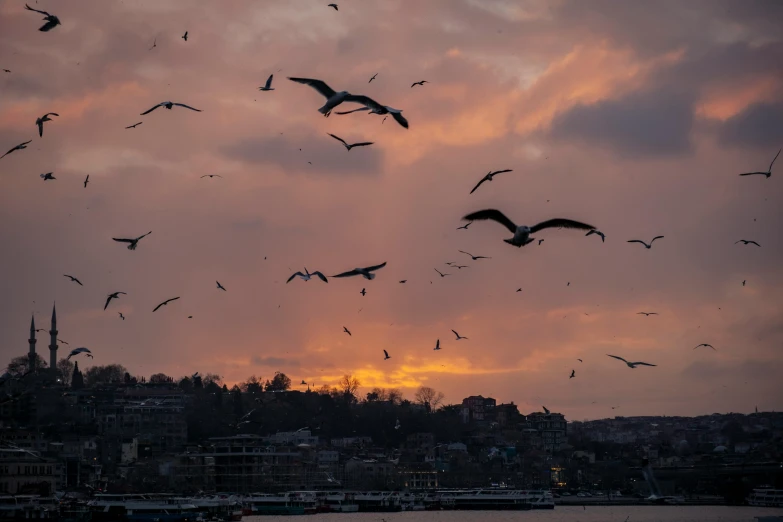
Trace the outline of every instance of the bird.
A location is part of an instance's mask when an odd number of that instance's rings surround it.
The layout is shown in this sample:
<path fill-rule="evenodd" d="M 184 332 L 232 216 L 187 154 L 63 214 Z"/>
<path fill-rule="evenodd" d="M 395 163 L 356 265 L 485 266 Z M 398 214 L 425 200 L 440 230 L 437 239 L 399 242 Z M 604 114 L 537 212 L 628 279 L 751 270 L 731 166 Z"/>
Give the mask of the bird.
<path fill-rule="evenodd" d="M 261 91 L 268 91 L 275 90 L 275 89 L 271 87 L 271 86 L 273 79 L 274 74 L 270 74 L 264 86 L 257 88 Z"/>
<path fill-rule="evenodd" d="M 137 126 L 142 124 L 144 122 L 139 122 L 132 125 L 125 127 L 125 129 L 129 129 L 136 128 Z"/>
<path fill-rule="evenodd" d="M 391 358 L 386 349 L 383 350 L 384 354 L 384 360 L 387 360 Z"/>
<path fill-rule="evenodd" d="M 584 361 L 581 359 L 576 359 L 581 363 Z"/>
<path fill-rule="evenodd" d="M 7 73 L 11 73 L 11 70 L 5 69 L 3 69 L 3 72 Z"/>
<path fill-rule="evenodd" d="M 300 384 L 302 385 L 306 385 L 309 384 L 305 382 L 304 379 L 303 379 Z"/>
<path fill-rule="evenodd" d="M 770 164 L 768 171 L 764 172 L 752 172 L 742 173 L 738 175 L 740 176 L 757 175 L 755 174 L 763 175 L 767 178 L 771 178 L 771 170 L 772 166 L 783 149 L 780 149 Z"/>
<path fill-rule="evenodd" d="M 466 265 L 455 265 L 457 264 L 451 266 L 454 268 L 460 269 L 462 268 L 466 268 L 470 266 Z"/>
<path fill-rule="evenodd" d="M 157 305 L 153 310 L 153 312 L 157 311 L 160 307 L 167 305 L 169 302 L 174 301 L 180 299 L 180 297 L 175 297 L 166 300 Z"/>
<path fill-rule="evenodd" d="M 553 228 L 558 227 L 588 230 L 596 228 L 594 226 L 573 220 L 561 218 L 555 218 L 537 224 L 531 227 L 522 225 L 518 226 L 516 225 L 500 211 L 495 209 L 485 209 L 470 214 L 463 217 L 463 220 L 493 220 L 503 225 L 515 235 L 512 237 L 503 241 L 519 248 L 532 242 L 536 239 L 529 236 L 530 234 L 548 228 Z"/>
<path fill-rule="evenodd" d="M 129 243 L 128 250 L 135 250 L 139 241 L 146 236 L 152 233 L 151 231 L 147 233 L 134 239 L 116 238 L 111 238 L 115 241 L 120 242 Z"/>
<path fill-rule="evenodd" d="M 339 11 L 338 6 L 338 5 L 334 3 L 331 3 L 326 6 L 331 7 L 332 7 L 336 10 L 334 11 Z"/>
<path fill-rule="evenodd" d="M 286 282 L 286 284 L 291 281 L 294 277 L 299 276 L 302 280 L 306 281 L 310 280 L 312 276 L 316 276 L 320 278 L 324 282 L 328 283 L 327 277 L 323 275 L 320 271 L 316 271 L 311 273 L 305 268 L 305 273 L 297 272 L 290 276 Z"/>
<path fill-rule="evenodd" d="M 85 353 L 85 355 L 91 358 L 93 358 L 91 352 L 88 348 L 84 347 L 83 347 L 72 349 L 66 359 L 68 360 L 72 357 L 81 353 Z"/>
<path fill-rule="evenodd" d="M 441 273 L 439 270 L 435 269 L 434 269 L 441 277 L 446 277 L 444 276 L 452 275 L 448 273 Z"/>
<path fill-rule="evenodd" d="M 744 245 L 753 244 L 757 246 L 759 247 L 762 246 L 755 241 L 751 240 L 746 240 L 742 239 L 735 242 L 735 244 L 742 242 Z"/>
<path fill-rule="evenodd" d="M 694 350 L 700 347 L 705 346 L 703 347 L 708 347 L 714 350 L 714 351 L 718 351 L 710 344 L 706 343 L 702 343 L 693 348 L 695 349 Z"/>
<path fill-rule="evenodd" d="M 467 230 L 468 228 L 472 223 L 473 222 L 468 222 L 468 223 L 464 225 L 457 228 L 457 230 L 463 229 Z"/>
<path fill-rule="evenodd" d="M 188 38 L 188 32 L 187 30 L 181 38 L 185 41 L 187 42 Z"/>
<path fill-rule="evenodd" d="M 436 347 L 435 345 L 434 350 L 441 350 L 439 339 L 437 339 L 436 342 Z"/>
<path fill-rule="evenodd" d="M 367 96 L 359 95 L 349 95 L 342 101 L 360 103 L 365 107 L 337 113 L 338 114 L 348 114 L 353 112 L 369 110 L 371 114 L 384 115 L 389 114 L 403 127 L 407 129 L 409 128 L 409 123 L 402 115 L 402 110 L 382 105 Z"/>
<path fill-rule="evenodd" d="M 406 280 L 400 280 L 399 283 L 402 284 L 406 283 L 408 281 Z"/>
<path fill-rule="evenodd" d="M 522 292 L 522 288 L 521 287 L 517 289 L 516 292 Z"/>
<path fill-rule="evenodd" d="M 600 231 L 596 230 L 591 230 L 584 236 L 589 236 L 595 234 L 601 237 L 603 243 L 604 241 L 605 243 L 605 234 Z"/>
<path fill-rule="evenodd" d="M 155 37 L 153 44 L 154 45 L 150 48 L 148 49 L 151 50 L 156 47 L 156 39 Z"/>
<path fill-rule="evenodd" d="M 348 328 L 344 326 L 343 328 L 345 333 L 346 333 L 350 336 L 352 336 L 351 332 L 347 329 Z"/>
<path fill-rule="evenodd" d="M 456 331 L 452 329 L 451 331 L 455 334 L 456 338 L 457 341 L 463 339 L 469 340 L 467 339 L 469 338 L 459 335 Z"/>
<path fill-rule="evenodd" d="M 361 295 L 364 296 L 366 295 L 366 290 L 367 289 L 363 288 L 362 289 L 360 292 Z"/>
<path fill-rule="evenodd" d="M 649 244 L 641 240 L 629 240 L 626 242 L 633 243 L 640 243 L 644 245 L 646 249 L 651 249 L 653 242 L 657 239 L 664 238 L 664 236 L 656 236 L 651 240 Z"/>
<path fill-rule="evenodd" d="M 654 315 L 659 315 L 658 313 L 652 312 L 638 312 L 637 315 L 643 315 L 647 316 Z"/>
<path fill-rule="evenodd" d="M 58 178 L 54 177 L 52 172 L 50 172 L 45 174 L 40 174 L 40 176 L 44 181 L 49 180 L 55 180 Z"/>
<path fill-rule="evenodd" d="M 570 375 L 569 379 L 574 378 L 575 376 L 575 370 L 572 369 L 571 375 Z"/>
<path fill-rule="evenodd" d="M 309 86 L 313 88 L 328 100 L 326 102 L 318 111 L 326 117 L 328 117 L 332 109 L 343 103 L 350 94 L 348 91 L 344 91 L 336 92 L 324 82 L 322 80 L 305 78 L 288 77 L 289 80 Z"/>
<path fill-rule="evenodd" d="M 45 24 L 39 28 L 39 31 L 45 32 L 49 31 L 58 25 L 62 25 L 58 17 L 49 13 L 48 12 L 31 8 L 29 5 L 25 4 L 25 9 L 39 13 L 44 15 Z"/>
<path fill-rule="evenodd" d="M 746 280 L 743 280 L 742 283 L 743 288 L 746 284 Z"/>
<path fill-rule="evenodd" d="M 475 261 L 475 260 L 484 259 L 491 259 L 491 257 L 481 256 L 475 256 L 465 251 L 459 250 L 457 250 L 461 253 L 463 253 L 469 256 Z"/>
<path fill-rule="evenodd" d="M 125 320 L 125 318 L 122 312 L 118 312 L 119 316 L 122 320 Z"/>
<path fill-rule="evenodd" d="M 69 345 L 69 343 L 65 341 L 58 338 L 57 341 L 58 342 L 63 343 L 61 344 Z"/>
<path fill-rule="evenodd" d="M 81 286 L 83 286 L 83 285 L 79 279 L 70 275 L 64 274 L 64 277 L 69 277 L 72 282 L 76 282 L 77 283 Z"/>
<path fill-rule="evenodd" d="M 124 292 L 115 292 L 110 294 L 109 294 L 106 301 L 104 306 L 104 310 L 106 310 L 109 304 L 112 299 L 118 299 L 120 294 L 124 295 L 128 295 Z"/>
<path fill-rule="evenodd" d="M 203 112 L 200 110 L 184 104 L 169 101 L 165 101 L 158 104 L 154 106 L 148 110 L 139 115 L 145 115 L 150 113 L 160 107 L 164 107 L 167 109 L 171 110 L 174 106 L 178 106 L 182 107 L 198 112 Z"/>
<path fill-rule="evenodd" d="M 545 239 L 539 239 L 538 242 L 539 247 L 543 241 L 544 242 Z"/>
<path fill-rule="evenodd" d="M 13 152 L 17 150 L 21 150 L 27 148 L 27 145 L 33 140 L 29 140 L 14 147 L 8 151 L 2 156 L 0 156 L 0 159 Z"/>
<path fill-rule="evenodd" d="M 639 365 L 648 366 L 658 366 L 653 364 L 642 362 L 629 362 L 621 357 L 607 354 L 607 356 L 620 360 L 626 363 L 629 368 L 635 369 L 635 367 Z"/>
<path fill-rule="evenodd" d="M 512 169 L 505 169 L 503 170 L 495 171 L 491 171 L 486 174 L 477 184 L 471 191 L 470 194 L 474 193 L 485 181 L 492 181 L 495 175 L 502 173 L 508 172 L 512 172 Z"/>
<path fill-rule="evenodd" d="M 329 133 L 327 133 L 328 135 L 341 142 L 346 148 L 350 152 L 351 148 L 356 147 L 372 145 L 375 142 L 360 142 L 352 144 L 349 144 L 339 137 L 333 134 Z"/>
<path fill-rule="evenodd" d="M 217 288 L 218 289 L 225 291 L 227 290 L 217 281 L 216 280 Z"/>
<path fill-rule="evenodd" d="M 542 406 L 543 409 L 546 415 L 550 414 L 550 410 L 544 406 Z"/>
<path fill-rule="evenodd" d="M 89 173 L 83 182 L 84 186 L 84 188 L 86 188 L 88 183 L 89 183 Z"/>
<path fill-rule="evenodd" d="M 430 83 L 429 82 L 425 80 L 421 80 L 423 81 L 415 82 L 411 85 L 411 89 L 412 88 L 417 85 L 422 86 L 426 83 Z"/>
<path fill-rule="evenodd" d="M 386 262 L 381 263 L 383 264 L 362 268 L 355 268 L 352 270 L 335 275 L 330 277 L 339 278 L 350 277 L 360 275 L 366 279 L 371 280 L 375 278 L 377 274 L 371 273 L 382 268 L 386 266 Z"/>
<path fill-rule="evenodd" d="M 378 73 L 376 73 L 370 78 L 371 79 L 367 82 L 370 83 L 377 77 Z M 10 72 L 9 70 L 8 72 Z"/>
<path fill-rule="evenodd" d="M 200 177 L 201 178 L 207 177 L 211 178 L 216 177 L 223 178 L 223 177 L 217 174 L 207 174 Z"/>
<path fill-rule="evenodd" d="M 36 124 L 38 127 L 39 132 L 39 136 L 42 137 L 43 129 L 43 123 L 49 121 L 54 121 L 50 118 L 49 117 L 50 115 L 59 116 L 57 113 L 47 113 L 44 115 L 36 119 Z"/>

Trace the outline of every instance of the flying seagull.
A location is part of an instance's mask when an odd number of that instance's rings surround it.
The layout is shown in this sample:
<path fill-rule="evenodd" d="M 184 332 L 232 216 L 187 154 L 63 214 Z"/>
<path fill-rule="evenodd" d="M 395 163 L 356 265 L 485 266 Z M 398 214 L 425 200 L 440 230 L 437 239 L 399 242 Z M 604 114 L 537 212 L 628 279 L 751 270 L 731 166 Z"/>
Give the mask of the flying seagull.
<path fill-rule="evenodd" d="M 384 360 L 387 360 L 391 358 L 386 349 L 383 350 L 384 354 Z"/>
<path fill-rule="evenodd" d="M 48 12 L 31 8 L 29 5 L 25 4 L 26 11 L 27 10 L 33 11 L 44 15 L 45 24 L 39 28 L 39 31 L 45 32 L 49 31 L 58 25 L 61 25 L 59 18 L 57 16 L 49 14 Z"/>
<path fill-rule="evenodd" d="M 217 281 L 216 280 L 217 288 L 218 289 L 225 291 L 227 290 Z"/>
<path fill-rule="evenodd" d="M 512 172 L 512 169 L 504 169 L 506 170 L 495 171 L 491 171 L 482 178 L 475 187 L 471 190 L 470 194 L 474 193 L 485 181 L 492 181 L 494 176 L 498 174 L 508 172 Z"/>
<path fill-rule="evenodd" d="M 119 316 L 122 320 L 125 320 L 125 318 L 122 312 L 118 312 Z"/>
<path fill-rule="evenodd" d="M 435 269 L 434 269 L 441 277 L 446 277 L 444 276 L 452 275 L 448 273 L 441 273 L 439 270 Z"/>
<path fill-rule="evenodd" d="M 343 112 L 338 112 L 338 114 L 347 114 L 358 111 L 370 110 L 369 114 L 375 114 L 382 115 L 391 114 L 394 119 L 404 128 L 409 128 L 409 123 L 402 115 L 402 110 L 382 105 L 367 96 L 359 95 L 349 95 L 342 101 L 358 103 L 364 105 L 364 107 Z"/>
<path fill-rule="evenodd" d="M 9 154 L 15 151 L 16 150 L 21 150 L 27 148 L 27 145 L 33 140 L 29 140 L 14 147 L 7 152 L 2 156 L 0 156 L 0 158 L 4 157 Z"/>
<path fill-rule="evenodd" d="M 491 257 L 481 256 L 475 256 L 465 251 L 457 250 L 460 252 L 465 254 L 469 256 L 475 261 L 475 260 L 484 259 L 491 259 Z"/>
<path fill-rule="evenodd" d="M 11 73 L 11 70 L 5 69 L 3 69 L 3 72 L 7 73 Z"/>
<path fill-rule="evenodd" d="M 84 188 L 86 188 L 88 183 L 89 183 L 89 173 L 83 182 L 84 186 Z"/>
<path fill-rule="evenodd" d="M 540 247 L 541 243 L 545 240 L 543 239 L 538 239 L 538 244 Z"/>
<path fill-rule="evenodd" d="M 329 7 L 333 7 L 336 11 L 340 10 L 338 8 L 338 5 L 334 3 L 333 3 L 326 5 Z"/>
<path fill-rule="evenodd" d="M 261 91 L 268 91 L 275 90 L 275 89 L 271 87 L 271 86 L 273 79 L 274 74 L 270 74 L 264 86 L 257 88 Z"/>
<path fill-rule="evenodd" d="M 436 342 L 436 347 L 435 345 L 434 350 L 441 350 L 439 339 L 437 339 Z"/>
<path fill-rule="evenodd" d="M 323 275 L 320 271 L 316 271 L 311 273 L 305 268 L 305 273 L 297 272 L 290 276 L 286 282 L 286 284 L 296 277 L 296 276 L 300 277 L 303 281 L 309 281 L 312 276 L 316 276 L 320 278 L 324 282 L 328 283 L 327 277 Z"/>
<path fill-rule="evenodd" d="M 362 290 L 360 292 L 361 295 L 364 296 L 366 295 L 366 288 L 362 288 Z"/>
<path fill-rule="evenodd" d="M 742 284 L 743 288 L 746 284 L 746 280 L 743 280 Z"/>
<path fill-rule="evenodd" d="M 64 274 L 64 277 L 68 277 L 72 282 L 76 282 L 77 283 L 81 286 L 83 286 L 83 285 L 79 279 L 70 275 Z"/>
<path fill-rule="evenodd" d="M 571 375 L 570 375 L 569 379 L 574 378 L 575 376 L 575 370 L 572 369 Z"/>
<path fill-rule="evenodd" d="M 223 177 L 217 174 L 208 174 L 200 177 L 201 178 L 207 177 L 211 178 L 216 177 L 222 178 Z"/>
<path fill-rule="evenodd" d="M 593 229 L 595 230 L 591 230 L 584 236 L 589 236 L 594 234 L 600 236 L 602 240 L 602 242 L 605 242 L 605 234 L 600 231 Z"/>
<path fill-rule="evenodd" d="M 300 78 L 288 77 L 289 80 L 306 85 L 310 86 L 327 99 L 326 103 L 322 107 L 317 110 L 325 116 L 329 116 L 332 109 L 333 109 L 345 101 L 351 94 L 347 91 L 336 92 L 323 81 L 316 79 Z"/>
<path fill-rule="evenodd" d="M 188 32 L 187 30 L 181 38 L 185 41 L 187 42 L 188 38 Z"/>
<path fill-rule="evenodd" d="M 456 264 L 451 266 L 454 268 L 460 269 L 462 268 L 466 268 L 470 266 L 466 265 L 458 265 Z"/>
<path fill-rule="evenodd" d="M 584 361 L 581 359 L 576 359 L 581 363 Z"/>
<path fill-rule="evenodd" d="M 341 142 L 346 148 L 349 152 L 353 147 L 367 146 L 371 145 L 375 142 L 360 142 L 352 144 L 350 144 L 346 143 L 343 139 L 333 134 L 329 133 L 327 133 L 328 135 Z"/>
<path fill-rule="evenodd" d="M 148 50 L 151 50 L 156 47 L 156 38 L 154 38 L 153 46 Z"/>
<path fill-rule="evenodd" d="M 383 264 L 362 268 L 355 268 L 349 271 L 341 273 L 331 277 L 338 278 L 350 277 L 353 276 L 360 275 L 366 279 L 371 280 L 375 278 L 377 274 L 371 273 L 382 268 L 386 266 L 386 262 L 381 263 Z"/>
<path fill-rule="evenodd" d="M 300 384 L 303 385 L 307 385 L 308 383 L 304 381 L 304 378 Z"/>
<path fill-rule="evenodd" d="M 532 242 L 535 238 L 530 237 L 530 234 L 548 228 L 554 228 L 558 227 L 587 230 L 596 228 L 591 225 L 569 219 L 557 218 L 548 220 L 537 224 L 531 227 L 523 225 L 517 226 L 499 210 L 493 209 L 481 210 L 465 216 L 462 220 L 493 220 L 503 225 L 515 235 L 512 237 L 503 241 L 517 247 L 521 247 Z"/>
<path fill-rule="evenodd" d="M 658 313 L 652 312 L 638 312 L 637 315 L 643 315 L 647 316 L 654 315 L 659 315 Z"/>
<path fill-rule="evenodd" d="M 467 340 L 469 338 L 462 336 L 460 336 L 456 331 L 452 329 L 451 331 L 455 334 L 456 338 L 457 341 L 462 339 L 466 339 Z"/>
<path fill-rule="evenodd" d="M 128 295 L 124 292 L 116 292 L 109 294 L 105 303 L 104 310 L 107 308 L 111 300 L 119 298 L 119 294 Z"/>
<path fill-rule="evenodd" d="M 399 283 L 402 284 L 406 283 L 408 281 L 406 280 L 400 280 Z"/>
<path fill-rule="evenodd" d="M 550 410 L 544 406 L 542 406 L 543 409 L 546 415 L 550 414 Z"/>
<path fill-rule="evenodd" d="M 371 79 L 367 82 L 370 83 L 377 77 L 378 73 L 376 73 L 370 78 Z"/>
<path fill-rule="evenodd" d="M 772 161 L 769 167 L 767 172 L 751 172 L 739 174 L 741 176 L 755 175 L 757 174 L 766 176 L 766 178 L 770 178 L 771 176 L 771 170 L 772 166 L 777 158 L 780 154 L 782 149 L 780 149 L 773 160 Z"/>
<path fill-rule="evenodd" d="M 426 83 L 430 83 L 429 82 L 425 80 L 421 80 L 423 81 L 415 82 L 411 85 L 411 89 L 412 88 L 417 85 L 422 86 Z"/>
<path fill-rule="evenodd" d="M 136 128 L 137 126 L 142 124 L 144 122 L 139 122 L 132 125 L 125 127 L 125 129 L 129 129 Z"/>
<path fill-rule="evenodd" d="M 694 350 L 700 347 L 705 346 L 703 347 L 708 347 L 714 350 L 714 351 L 718 351 L 710 344 L 704 343 L 702 343 L 693 348 L 695 349 Z"/>
<path fill-rule="evenodd" d="M 139 241 L 144 237 L 152 233 L 151 231 L 147 233 L 134 239 L 116 238 L 111 238 L 115 241 L 120 242 L 129 243 L 127 248 L 130 250 L 135 250 Z"/>
<path fill-rule="evenodd" d="M 648 366 L 656 366 L 656 365 L 643 362 L 629 362 L 621 357 L 616 356 L 607 354 L 607 356 L 620 360 L 626 363 L 629 368 L 635 369 L 635 367 L 639 365 Z"/>
<path fill-rule="evenodd" d="M 344 326 L 343 328 L 345 333 L 346 333 L 350 336 L 352 336 L 351 332 L 347 329 L 348 328 Z"/>
<path fill-rule="evenodd" d="M 166 300 L 156 306 L 153 310 L 153 312 L 157 311 L 160 307 L 167 305 L 169 302 L 174 301 L 180 299 L 180 297 L 175 297 Z"/>
<path fill-rule="evenodd" d="M 652 245 L 653 242 L 657 239 L 664 238 L 664 236 L 656 236 L 651 240 L 649 244 L 641 240 L 629 240 L 626 242 L 633 243 L 640 243 L 644 245 L 646 249 L 651 249 Z"/>
<path fill-rule="evenodd" d="M 167 109 L 171 110 L 174 106 L 178 106 L 182 107 L 198 112 L 203 112 L 200 110 L 184 104 L 169 101 L 165 101 L 158 104 L 154 106 L 148 110 L 139 115 L 145 115 L 150 113 L 160 107 L 164 107 Z"/>
<path fill-rule="evenodd" d="M 462 226 L 457 228 L 457 230 L 463 229 L 467 230 L 468 228 L 472 223 L 473 222 L 468 222 L 468 223 Z"/>
<path fill-rule="evenodd" d="M 49 121 L 54 121 L 50 118 L 49 117 L 50 115 L 59 116 L 59 114 L 51 112 L 50 112 L 36 119 L 36 124 L 38 127 L 39 132 L 39 136 L 42 137 L 43 129 L 43 123 Z"/>
<path fill-rule="evenodd" d="M 88 348 L 84 347 L 79 347 L 81 348 L 76 348 L 72 350 L 66 359 L 68 360 L 72 357 L 81 353 L 85 353 L 88 357 L 92 358 L 93 357 L 90 350 Z"/>
<path fill-rule="evenodd" d="M 40 174 L 40 176 L 44 181 L 49 180 L 55 180 L 58 178 L 54 177 L 52 172 L 50 172 L 45 174 Z"/>
<path fill-rule="evenodd" d="M 751 240 L 747 240 L 741 239 L 734 243 L 736 244 L 742 242 L 744 245 L 753 244 L 759 247 L 762 246 L 755 241 Z"/>

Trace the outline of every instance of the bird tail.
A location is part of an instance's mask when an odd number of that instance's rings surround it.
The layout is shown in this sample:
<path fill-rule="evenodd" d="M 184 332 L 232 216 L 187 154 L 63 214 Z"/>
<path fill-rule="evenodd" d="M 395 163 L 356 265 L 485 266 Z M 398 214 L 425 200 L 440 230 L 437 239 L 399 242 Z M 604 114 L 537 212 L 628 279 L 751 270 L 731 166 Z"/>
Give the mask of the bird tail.
<path fill-rule="evenodd" d="M 513 238 L 511 239 L 504 239 L 503 241 L 511 245 L 521 248 L 522 245 L 514 243 Z"/>

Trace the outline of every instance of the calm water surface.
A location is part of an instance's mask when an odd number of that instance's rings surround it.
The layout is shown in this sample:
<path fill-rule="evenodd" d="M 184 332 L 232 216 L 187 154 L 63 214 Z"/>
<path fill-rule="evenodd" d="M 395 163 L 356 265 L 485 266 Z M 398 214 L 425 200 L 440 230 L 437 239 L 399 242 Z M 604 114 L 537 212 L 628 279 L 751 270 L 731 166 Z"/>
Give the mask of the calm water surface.
<path fill-rule="evenodd" d="M 616 506 L 603 506 L 589 507 L 585 510 L 580 506 L 569 507 L 558 506 L 553 510 L 514 512 L 446 511 L 389 513 L 319 514 L 305 517 L 307 522 L 380 522 L 384 519 L 388 522 L 474 522 L 478 521 L 495 522 L 624 522 L 627 516 L 629 522 L 754 522 L 754 516 L 783 516 L 783 509 L 772 508 L 704 506 Z M 291 517 L 254 516 L 256 517 L 243 517 L 243 521 L 252 522 L 291 521 Z"/>

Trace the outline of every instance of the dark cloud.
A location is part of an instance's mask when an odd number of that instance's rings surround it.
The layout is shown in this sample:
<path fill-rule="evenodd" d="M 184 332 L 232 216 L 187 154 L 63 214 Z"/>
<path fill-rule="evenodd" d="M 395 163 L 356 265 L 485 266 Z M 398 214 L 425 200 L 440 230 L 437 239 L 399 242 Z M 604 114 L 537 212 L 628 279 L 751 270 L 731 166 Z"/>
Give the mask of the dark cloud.
<path fill-rule="evenodd" d="M 691 148 L 690 133 L 693 124 L 693 99 L 688 95 L 663 91 L 648 91 L 629 95 L 623 98 L 604 101 L 591 105 L 579 105 L 556 116 L 553 120 L 550 132 L 551 138 L 607 147 L 624 157 L 639 156 L 676 155 L 687 151 Z"/>
<path fill-rule="evenodd" d="M 251 363 L 258 366 L 272 367 L 278 370 L 284 367 L 291 367 L 296 368 L 300 367 L 300 362 L 295 359 L 289 359 L 270 356 L 262 357 L 255 356 L 251 358 Z"/>
<path fill-rule="evenodd" d="M 741 112 L 725 121 L 719 131 L 719 140 L 721 144 L 744 147 L 748 146 L 762 148 L 775 148 L 783 144 L 783 102 L 776 103 L 759 103 L 751 105 Z"/>

